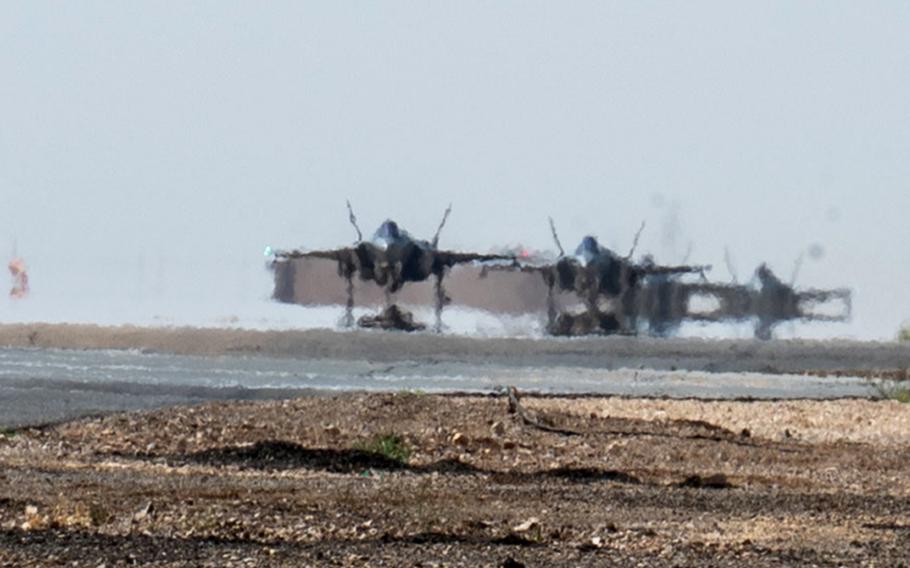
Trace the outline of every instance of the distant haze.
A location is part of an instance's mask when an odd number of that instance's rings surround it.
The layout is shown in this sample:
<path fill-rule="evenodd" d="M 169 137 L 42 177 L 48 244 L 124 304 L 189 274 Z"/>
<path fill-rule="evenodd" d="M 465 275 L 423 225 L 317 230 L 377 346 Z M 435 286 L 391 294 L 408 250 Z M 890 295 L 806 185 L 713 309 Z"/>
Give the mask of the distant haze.
<path fill-rule="evenodd" d="M 713 279 L 730 280 L 723 254 L 728 249 L 740 281 L 748 280 L 758 263 L 765 260 L 787 281 L 802 254 L 798 285 L 853 288 L 855 318 L 849 325 L 798 328 L 797 333 L 891 339 L 910 312 L 910 158 L 910 2 L 495 2 L 173 2 L 26 2 L 0 7 L 0 253 L 16 247 L 31 267 L 34 306 L 82 306 L 88 314 L 113 309 L 107 301 L 174 301 L 176 307 L 212 302 L 252 304 L 269 295 L 262 265 L 264 247 L 333 247 L 354 240 L 343 201 L 350 197 L 366 234 L 389 216 L 418 236 L 431 236 L 448 202 L 454 206 L 441 246 L 483 250 L 510 243 L 552 249 L 546 218 L 552 214 L 567 249 L 588 232 L 625 254 L 642 219 L 647 223 L 638 249 L 666 263 L 688 261 L 714 264 Z M 0 302 L 0 321 L 38 317 L 26 303 Z"/>

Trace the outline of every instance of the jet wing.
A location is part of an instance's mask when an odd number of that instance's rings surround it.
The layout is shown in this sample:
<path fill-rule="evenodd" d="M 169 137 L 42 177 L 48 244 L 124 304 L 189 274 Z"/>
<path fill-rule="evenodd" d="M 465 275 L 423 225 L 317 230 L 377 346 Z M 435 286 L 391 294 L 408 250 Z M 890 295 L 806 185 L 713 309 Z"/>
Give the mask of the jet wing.
<path fill-rule="evenodd" d="M 327 250 L 305 251 L 298 250 L 284 251 L 276 251 L 275 256 L 276 260 L 286 260 L 312 258 L 336 260 L 345 259 L 354 254 L 354 249 L 347 247 L 341 249 Z"/>
<path fill-rule="evenodd" d="M 435 251 L 435 255 L 436 263 L 443 266 L 452 267 L 459 264 L 500 261 L 505 262 L 515 262 L 515 257 L 511 255 L 493 254 L 468 253 L 447 251 Z"/>
<path fill-rule="evenodd" d="M 693 273 L 700 274 L 711 270 L 712 265 L 689 265 L 673 266 L 651 265 L 640 265 L 635 267 L 645 275 L 666 275 L 689 274 Z"/>

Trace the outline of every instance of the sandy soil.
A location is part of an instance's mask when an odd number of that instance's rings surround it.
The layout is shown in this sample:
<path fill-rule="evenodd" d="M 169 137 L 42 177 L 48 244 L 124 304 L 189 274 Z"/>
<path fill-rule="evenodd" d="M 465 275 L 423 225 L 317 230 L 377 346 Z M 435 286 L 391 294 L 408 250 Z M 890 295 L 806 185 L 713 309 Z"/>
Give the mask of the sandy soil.
<path fill-rule="evenodd" d="M 511 413 L 503 397 L 434 396 L 406 393 L 307 398 L 273 402 L 218 403 L 81 420 L 44 428 L 7 432 L 0 438 L 0 565 L 306 566 L 609 566 L 902 565 L 910 539 L 910 407 L 893 401 L 700 402 L 601 398 L 522 398 L 522 405 L 536 426 Z"/>

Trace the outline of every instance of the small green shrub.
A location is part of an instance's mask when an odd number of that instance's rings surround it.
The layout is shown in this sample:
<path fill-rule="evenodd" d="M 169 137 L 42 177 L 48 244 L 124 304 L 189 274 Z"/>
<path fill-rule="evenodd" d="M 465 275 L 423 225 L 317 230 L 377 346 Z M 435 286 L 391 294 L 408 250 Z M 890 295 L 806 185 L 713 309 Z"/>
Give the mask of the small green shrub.
<path fill-rule="evenodd" d="M 910 323 L 904 323 L 900 328 L 897 335 L 898 342 L 910 342 Z"/>
<path fill-rule="evenodd" d="M 893 400 L 902 403 L 910 403 L 910 385 L 906 382 L 900 381 L 877 380 L 873 382 L 874 388 L 882 399 Z"/>
<path fill-rule="evenodd" d="M 409 459 L 411 452 L 400 435 L 393 433 L 390 433 L 378 436 L 357 448 L 361 450 L 381 455 L 388 459 L 404 463 Z"/>
<path fill-rule="evenodd" d="M 885 398 L 902 403 L 910 403 L 910 387 L 904 386 L 892 386 L 885 392 Z"/>
<path fill-rule="evenodd" d="M 421 397 L 426 396 L 426 392 L 420 389 L 403 389 L 394 392 L 392 396 L 397 399 L 405 401 Z"/>

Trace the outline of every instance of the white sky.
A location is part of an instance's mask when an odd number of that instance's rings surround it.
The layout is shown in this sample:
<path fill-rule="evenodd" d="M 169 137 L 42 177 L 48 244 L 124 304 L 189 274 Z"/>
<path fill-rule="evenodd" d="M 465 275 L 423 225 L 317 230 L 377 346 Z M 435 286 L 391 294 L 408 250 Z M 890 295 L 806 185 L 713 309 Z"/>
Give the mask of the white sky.
<path fill-rule="evenodd" d="M 352 241 L 343 199 L 351 198 L 365 233 L 390 216 L 418 236 L 431 236 L 448 201 L 455 203 L 441 245 L 482 250 L 516 241 L 538 248 L 551 248 L 546 216 L 553 215 L 567 248 L 589 232 L 625 252 L 641 220 L 648 222 L 638 250 L 677 263 L 692 244 L 691 262 L 715 264 L 714 278 L 728 280 L 723 251 L 729 247 L 742 280 L 764 259 L 787 279 L 797 257 L 816 242 L 826 251 L 820 260 L 806 259 L 797 282 L 808 287 L 851 286 L 855 291 L 854 321 L 831 329 L 838 335 L 890 339 L 910 312 L 910 190 L 910 2 L 384 2 L 5 2 L 0 9 L 0 239 L 13 243 L 31 264 L 34 289 L 86 303 L 99 279 L 118 289 L 154 288 L 162 277 L 188 286 L 222 276 L 241 287 L 245 271 L 260 271 L 264 245 L 326 247 Z"/>

